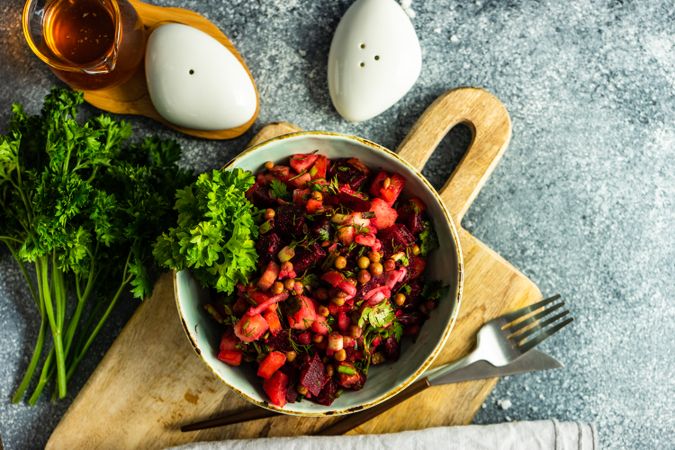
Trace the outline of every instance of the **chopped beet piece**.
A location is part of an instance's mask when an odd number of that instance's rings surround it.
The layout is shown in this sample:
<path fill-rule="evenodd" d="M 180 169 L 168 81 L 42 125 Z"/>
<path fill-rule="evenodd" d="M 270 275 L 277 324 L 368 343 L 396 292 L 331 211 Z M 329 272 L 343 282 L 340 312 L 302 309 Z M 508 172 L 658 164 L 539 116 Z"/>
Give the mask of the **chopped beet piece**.
<path fill-rule="evenodd" d="M 364 212 L 370 210 L 370 203 L 366 194 L 353 190 L 347 185 L 342 185 L 339 190 L 338 195 L 338 199 L 340 203 L 355 211 L 360 212 Z"/>
<path fill-rule="evenodd" d="M 338 182 L 341 184 L 349 184 L 352 189 L 357 190 L 361 189 L 361 188 L 367 180 L 369 175 L 365 166 L 356 164 L 355 165 L 353 160 L 345 159 L 339 159 L 334 161 L 328 172 L 328 178 L 333 180 L 333 177 L 337 177 Z M 366 171 L 362 170 L 365 168 Z"/>
<path fill-rule="evenodd" d="M 282 205 L 277 208 L 275 218 L 275 227 L 282 236 L 301 236 L 306 234 L 305 226 L 305 216 L 304 209 L 293 205 Z"/>
<path fill-rule="evenodd" d="M 386 257 L 398 251 L 402 251 L 415 242 L 415 239 L 406 226 L 402 224 L 394 224 L 394 225 L 379 231 L 378 236 L 381 242 Z"/>
<path fill-rule="evenodd" d="M 310 393 L 314 396 L 318 396 L 327 380 L 326 379 L 325 368 L 318 353 L 316 353 L 310 358 L 308 357 L 301 370 L 299 384 L 307 388 Z"/>
<path fill-rule="evenodd" d="M 316 402 L 323 405 L 327 406 L 331 405 L 337 396 L 337 392 L 339 387 L 333 378 L 330 378 L 323 388 L 320 393 L 316 398 Z"/>
<path fill-rule="evenodd" d="M 394 361 L 399 359 L 400 353 L 400 346 L 398 342 L 393 336 L 391 336 L 385 340 L 383 346 L 383 352 L 387 360 Z"/>
<path fill-rule="evenodd" d="M 397 209 L 399 220 L 402 223 L 415 235 L 421 233 L 424 228 L 423 212 L 419 205 L 420 199 L 413 198 L 402 203 Z"/>
<path fill-rule="evenodd" d="M 276 200 L 272 198 L 269 194 L 269 188 L 261 183 L 257 182 L 247 190 L 246 196 L 256 207 L 261 208 L 275 207 L 277 204 Z"/>
<path fill-rule="evenodd" d="M 289 337 L 287 332 L 284 332 L 275 334 L 270 334 L 264 342 L 272 350 L 276 350 L 286 352 L 293 350 L 293 347 L 289 341 Z"/>
<path fill-rule="evenodd" d="M 270 261 L 271 261 L 281 248 L 281 240 L 279 236 L 273 232 L 261 235 L 256 243 L 256 249 L 259 256 L 259 262 L 266 265 Z"/>
<path fill-rule="evenodd" d="M 300 275 L 306 270 L 312 267 L 320 260 L 326 256 L 325 250 L 315 242 L 314 242 L 307 246 L 299 246 L 295 248 L 296 253 L 292 261 L 295 272 Z"/>

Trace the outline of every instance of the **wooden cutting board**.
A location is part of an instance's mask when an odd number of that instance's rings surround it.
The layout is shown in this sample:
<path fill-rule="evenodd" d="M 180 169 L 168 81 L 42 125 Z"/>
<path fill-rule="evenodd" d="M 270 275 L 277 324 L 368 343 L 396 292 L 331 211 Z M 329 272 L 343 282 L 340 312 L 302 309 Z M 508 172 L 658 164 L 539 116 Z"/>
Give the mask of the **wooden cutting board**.
<path fill-rule="evenodd" d="M 190 433 L 180 433 L 179 425 L 228 411 L 236 411 L 252 407 L 217 379 L 195 354 L 184 335 L 175 306 L 172 277 L 166 274 L 158 282 L 151 298 L 145 300 L 122 331 L 53 433 L 47 445 L 48 449 L 74 449 L 158 448 L 201 440 L 311 434 L 336 418 L 302 418 L 286 416 Z M 468 124 L 474 135 L 471 146 L 440 193 L 457 225 L 498 161 L 510 140 L 511 128 L 508 112 L 498 99 L 482 89 L 463 88 L 447 92 L 434 102 L 419 119 L 397 151 L 416 167 L 421 168 L 448 130 L 460 123 Z M 458 227 L 465 264 L 464 293 L 457 324 L 436 364 L 442 364 L 465 355 L 474 346 L 474 335 L 483 323 L 504 313 L 541 299 L 541 295 L 534 283 L 465 230 Z M 455 424 L 468 424 L 496 383 L 495 379 L 460 383 L 429 389 L 354 430 L 350 433 L 381 433 Z M 265 126 L 251 143 L 256 143 L 299 129 L 289 123 L 275 123 Z"/>

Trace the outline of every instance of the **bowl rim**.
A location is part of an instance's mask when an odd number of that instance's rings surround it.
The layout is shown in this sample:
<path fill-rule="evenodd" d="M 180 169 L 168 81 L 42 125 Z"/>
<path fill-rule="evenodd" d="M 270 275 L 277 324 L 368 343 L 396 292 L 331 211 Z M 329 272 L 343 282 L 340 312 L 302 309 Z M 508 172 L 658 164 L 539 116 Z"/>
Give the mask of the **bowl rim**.
<path fill-rule="evenodd" d="M 236 162 L 241 158 L 273 143 L 288 139 L 308 137 L 335 138 L 353 141 L 365 146 L 374 151 L 387 154 L 408 168 L 427 187 L 438 203 L 449 227 L 451 236 L 456 249 L 457 267 L 457 287 L 454 301 L 455 305 L 452 311 L 450 319 L 444 330 L 442 335 L 429 355 L 420 366 L 399 385 L 367 403 L 340 409 L 312 412 L 288 410 L 251 397 L 234 386 L 224 377 L 219 374 L 203 357 L 201 351 L 192 335 L 192 330 L 187 326 L 178 296 L 177 271 L 172 271 L 174 298 L 183 330 L 196 354 L 215 376 L 222 381 L 225 385 L 247 401 L 259 407 L 286 415 L 306 417 L 324 417 L 350 414 L 370 408 L 391 398 L 404 390 L 419 378 L 433 363 L 444 347 L 456 323 L 461 305 L 464 283 L 464 260 L 458 232 L 455 224 L 438 192 L 423 175 L 420 171 L 394 152 L 381 145 L 369 140 L 358 136 L 328 131 L 300 131 L 274 137 L 246 148 L 225 164 L 220 170 L 226 170 L 235 166 Z"/>

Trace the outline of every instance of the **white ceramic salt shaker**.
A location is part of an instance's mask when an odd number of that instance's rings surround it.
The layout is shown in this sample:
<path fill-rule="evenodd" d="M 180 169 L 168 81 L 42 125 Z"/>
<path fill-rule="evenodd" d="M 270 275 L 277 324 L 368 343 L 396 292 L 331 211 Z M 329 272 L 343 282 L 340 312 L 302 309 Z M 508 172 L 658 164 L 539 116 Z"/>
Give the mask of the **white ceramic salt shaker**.
<path fill-rule="evenodd" d="M 146 79 L 150 97 L 155 108 L 164 119 L 178 126 L 201 130 L 223 130 L 238 127 L 249 121 L 255 113 L 257 106 L 255 87 L 246 70 L 232 52 L 211 36 L 195 28 L 183 24 L 171 23 L 157 27 L 148 38 L 145 60 Z"/>
<path fill-rule="evenodd" d="M 347 11 L 337 26 L 330 49 L 328 63 L 328 82 L 331 99 L 338 113 L 348 120 L 355 122 L 366 120 L 383 112 L 403 97 L 414 84 L 420 73 L 421 67 L 421 48 L 413 26 L 409 18 L 395 0 L 357 0 Z"/>

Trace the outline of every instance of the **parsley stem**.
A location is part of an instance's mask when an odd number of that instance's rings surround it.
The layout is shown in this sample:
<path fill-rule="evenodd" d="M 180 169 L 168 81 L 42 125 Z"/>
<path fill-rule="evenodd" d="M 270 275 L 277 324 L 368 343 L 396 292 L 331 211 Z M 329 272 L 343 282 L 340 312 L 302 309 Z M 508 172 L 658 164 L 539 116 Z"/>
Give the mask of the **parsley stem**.
<path fill-rule="evenodd" d="M 58 307 L 55 309 L 54 301 L 59 301 L 56 295 L 52 300 L 52 295 L 49 277 L 49 257 L 43 257 L 38 258 L 38 263 L 41 267 L 40 272 L 42 279 L 42 291 L 45 307 L 45 311 L 47 315 L 51 329 L 57 367 L 57 385 L 60 399 L 66 396 L 66 382 L 65 355 L 63 349 L 62 330 L 57 321 L 61 312 Z M 53 275 L 55 288 L 58 283 Z"/>
<path fill-rule="evenodd" d="M 44 361 L 43 365 L 38 382 L 31 396 L 28 401 L 28 404 L 32 406 L 36 404 L 48 380 L 50 379 L 53 372 L 52 362 L 55 355 L 54 348 L 52 348 Z"/>
<path fill-rule="evenodd" d="M 39 331 L 32 356 L 28 366 L 20 384 L 12 398 L 12 403 L 18 403 L 24 396 L 29 386 L 42 353 L 45 337 L 46 324 L 42 316 L 40 323 Z"/>

